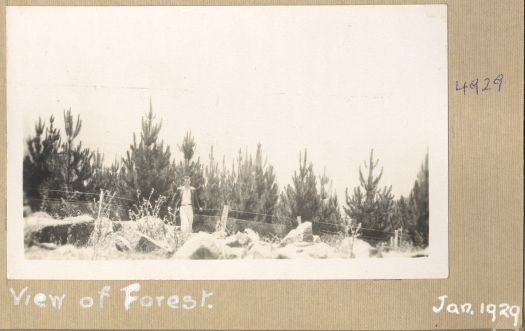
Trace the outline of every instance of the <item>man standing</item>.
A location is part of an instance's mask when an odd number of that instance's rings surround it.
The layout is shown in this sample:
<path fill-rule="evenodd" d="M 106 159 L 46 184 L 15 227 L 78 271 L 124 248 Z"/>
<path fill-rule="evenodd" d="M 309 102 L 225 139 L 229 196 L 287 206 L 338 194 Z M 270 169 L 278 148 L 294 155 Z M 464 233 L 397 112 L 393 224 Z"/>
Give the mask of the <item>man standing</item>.
<path fill-rule="evenodd" d="M 190 185 L 190 176 L 184 176 L 184 185 L 177 188 L 178 194 L 178 199 L 175 204 L 175 208 L 179 210 L 180 214 L 181 224 L 181 231 L 187 233 L 192 233 L 192 228 L 194 212 L 193 208 L 195 207 L 202 211 L 202 209 L 200 205 L 197 197 L 195 188 Z"/>

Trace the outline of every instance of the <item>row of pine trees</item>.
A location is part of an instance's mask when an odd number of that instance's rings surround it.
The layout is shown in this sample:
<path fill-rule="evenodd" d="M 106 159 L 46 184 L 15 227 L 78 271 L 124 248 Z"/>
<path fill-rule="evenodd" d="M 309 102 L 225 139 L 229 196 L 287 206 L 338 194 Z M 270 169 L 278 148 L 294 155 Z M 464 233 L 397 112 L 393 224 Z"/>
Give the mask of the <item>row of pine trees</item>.
<path fill-rule="evenodd" d="M 402 227 L 411 243 L 423 247 L 428 246 L 428 204 L 428 154 L 424 159 L 409 196 L 396 199 L 391 192 L 391 187 L 381 186 L 382 169 L 378 171 L 379 165 L 371 150 L 369 158 L 359 170 L 360 185 L 351 192 L 347 188 L 343 210 L 325 170 L 320 176 L 316 174 L 312 163 L 308 161 L 307 150 L 299 152 L 299 167 L 294 173 L 290 184 L 280 189 L 278 185 L 273 167 L 263 155 L 262 145 L 258 145 L 254 157 L 246 150 L 240 152 L 230 165 L 224 158 L 218 161 L 211 146 L 207 162 L 203 162 L 195 156 L 197 145 L 191 133 L 187 132 L 178 148 L 185 157 L 177 163 L 172 156 L 170 148 L 159 137 L 162 121 L 156 119 L 150 102 L 150 110 L 142 119 L 140 136 L 133 134 L 133 141 L 124 157 L 105 167 L 103 154 L 83 146 L 78 137 L 83 124 L 80 117 L 75 118 L 70 110 L 64 111 L 64 134 L 58 129 L 52 115 L 47 122 L 40 119 L 36 122 L 34 135 L 28 138 L 26 154 L 23 162 L 24 195 L 33 210 L 40 210 L 47 200 L 76 201 L 90 201 L 101 189 L 114 192 L 119 204 L 130 210 L 145 196 L 153 202 L 163 196 L 169 205 L 177 187 L 182 185 L 183 175 L 189 175 L 206 214 L 217 214 L 227 203 L 237 218 L 272 223 L 287 223 L 293 226 L 297 216 L 301 216 L 302 220 L 335 224 L 361 223 L 365 238 L 377 238 L 378 233 L 388 234 Z"/>

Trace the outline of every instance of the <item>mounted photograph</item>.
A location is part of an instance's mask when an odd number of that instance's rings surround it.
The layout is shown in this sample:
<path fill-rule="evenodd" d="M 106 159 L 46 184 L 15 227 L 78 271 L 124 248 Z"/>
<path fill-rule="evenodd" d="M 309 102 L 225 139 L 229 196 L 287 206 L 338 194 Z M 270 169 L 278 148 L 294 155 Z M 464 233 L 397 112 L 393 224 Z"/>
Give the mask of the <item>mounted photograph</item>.
<path fill-rule="evenodd" d="M 29 7 L 7 7 L 7 223 L 8 277 L 14 279 L 391 279 L 444 278 L 448 277 L 448 156 L 447 5 L 347 6 L 317 6 Z"/>

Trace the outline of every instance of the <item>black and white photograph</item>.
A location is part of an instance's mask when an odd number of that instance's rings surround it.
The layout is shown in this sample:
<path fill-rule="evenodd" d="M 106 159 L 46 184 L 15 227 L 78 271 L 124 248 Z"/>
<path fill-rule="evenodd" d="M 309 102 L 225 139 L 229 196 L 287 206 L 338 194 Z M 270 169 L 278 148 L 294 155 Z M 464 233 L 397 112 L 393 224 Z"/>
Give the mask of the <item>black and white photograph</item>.
<path fill-rule="evenodd" d="M 445 5 L 384 5 L 378 6 L 40 7 L 8 7 L 7 14 L 7 149 L 8 168 L 7 207 L 8 275 L 13 278 L 40 279 L 388 279 L 447 278 L 448 272 L 448 167 L 447 9 Z"/>

